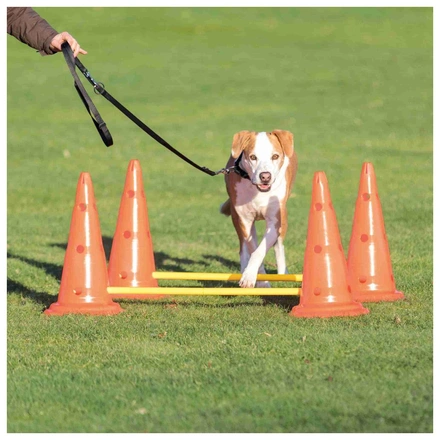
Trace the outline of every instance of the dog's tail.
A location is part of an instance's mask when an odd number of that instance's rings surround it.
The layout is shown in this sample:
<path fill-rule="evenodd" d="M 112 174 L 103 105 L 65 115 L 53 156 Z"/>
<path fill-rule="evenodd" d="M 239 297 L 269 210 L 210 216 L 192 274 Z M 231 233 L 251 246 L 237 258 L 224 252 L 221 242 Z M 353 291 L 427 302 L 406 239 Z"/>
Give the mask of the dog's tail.
<path fill-rule="evenodd" d="M 220 207 L 220 213 L 226 216 L 230 216 L 231 214 L 231 202 L 229 198 L 228 200 L 223 203 Z"/>

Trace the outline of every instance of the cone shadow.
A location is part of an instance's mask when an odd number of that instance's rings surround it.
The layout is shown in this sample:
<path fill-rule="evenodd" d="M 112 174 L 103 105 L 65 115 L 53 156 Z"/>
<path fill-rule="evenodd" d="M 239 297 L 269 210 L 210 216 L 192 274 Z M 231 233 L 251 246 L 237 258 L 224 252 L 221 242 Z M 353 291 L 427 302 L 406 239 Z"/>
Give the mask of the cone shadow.
<path fill-rule="evenodd" d="M 18 282 L 14 281 L 9 278 L 7 280 L 7 295 L 18 294 L 25 298 L 31 299 L 36 303 L 43 305 L 46 310 L 54 300 L 54 296 L 47 293 L 31 289 Z"/>

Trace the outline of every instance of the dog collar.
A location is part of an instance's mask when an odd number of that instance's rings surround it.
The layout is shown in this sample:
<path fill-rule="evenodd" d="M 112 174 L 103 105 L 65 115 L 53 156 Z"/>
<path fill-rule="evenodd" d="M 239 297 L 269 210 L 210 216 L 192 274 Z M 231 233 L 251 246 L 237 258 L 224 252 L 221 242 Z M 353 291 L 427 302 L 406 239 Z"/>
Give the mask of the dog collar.
<path fill-rule="evenodd" d="M 251 180 L 247 172 L 240 167 L 240 162 L 243 155 L 243 152 L 241 152 L 241 153 L 234 163 L 234 169 L 233 167 L 234 172 L 238 174 L 240 177 Z"/>

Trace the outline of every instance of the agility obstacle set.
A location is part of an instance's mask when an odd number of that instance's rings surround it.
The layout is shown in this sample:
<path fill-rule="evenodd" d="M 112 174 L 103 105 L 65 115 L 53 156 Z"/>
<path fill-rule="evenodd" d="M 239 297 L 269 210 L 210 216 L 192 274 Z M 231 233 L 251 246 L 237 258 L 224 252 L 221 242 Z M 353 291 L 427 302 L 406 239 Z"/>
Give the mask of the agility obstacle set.
<path fill-rule="evenodd" d="M 108 267 L 105 254 L 91 176 L 85 172 L 81 173 L 78 181 L 58 299 L 44 313 L 48 315 L 61 315 L 73 313 L 100 315 L 111 315 L 124 311 L 114 299 L 132 299 L 152 301 L 176 295 L 215 295 L 300 296 L 299 304 L 293 307 L 289 315 L 300 318 L 344 316 L 355 316 L 369 313 L 363 302 L 393 301 L 405 298 L 403 293 L 396 290 L 389 249 L 373 165 L 367 162 L 363 163 L 347 260 L 344 254 L 336 218 L 325 173 L 321 171 L 314 173 L 303 274 L 258 274 L 257 281 L 286 281 L 295 283 L 302 282 L 301 287 L 263 288 L 213 287 L 160 287 L 157 280 L 239 281 L 242 274 L 219 273 L 160 272 L 156 270 L 141 168 L 138 160 L 131 160 L 128 167 Z"/>

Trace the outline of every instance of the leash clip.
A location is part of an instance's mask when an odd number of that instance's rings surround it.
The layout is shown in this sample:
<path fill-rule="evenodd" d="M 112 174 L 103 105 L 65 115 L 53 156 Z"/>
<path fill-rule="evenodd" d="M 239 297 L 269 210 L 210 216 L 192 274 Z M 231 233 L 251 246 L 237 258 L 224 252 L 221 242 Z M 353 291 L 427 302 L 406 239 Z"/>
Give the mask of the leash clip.
<path fill-rule="evenodd" d="M 105 90 L 105 85 L 101 82 L 96 82 L 96 80 L 93 84 L 93 89 L 95 94 L 100 95 L 102 95 Z"/>
<path fill-rule="evenodd" d="M 235 171 L 235 166 L 234 166 L 227 168 L 223 168 L 215 173 L 215 175 L 223 174 L 225 175 L 229 175 L 231 171 Z"/>

